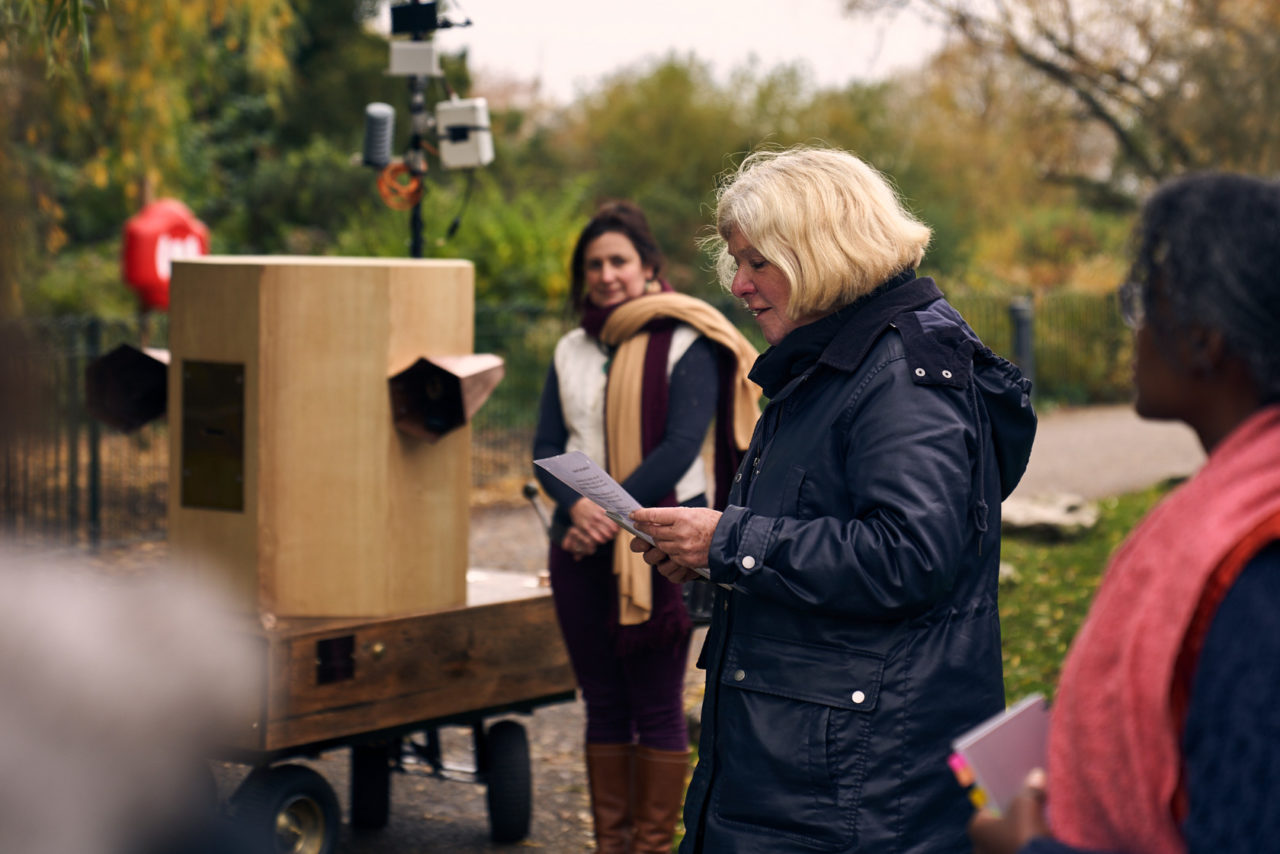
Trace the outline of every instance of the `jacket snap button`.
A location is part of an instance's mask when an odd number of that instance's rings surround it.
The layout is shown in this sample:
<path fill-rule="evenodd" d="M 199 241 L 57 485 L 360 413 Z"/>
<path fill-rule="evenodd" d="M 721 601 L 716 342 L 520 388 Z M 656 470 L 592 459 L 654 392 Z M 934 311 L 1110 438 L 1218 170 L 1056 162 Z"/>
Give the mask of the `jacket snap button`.
<path fill-rule="evenodd" d="M 952 377 L 952 372 L 948 370 L 943 370 L 941 373 L 944 378 L 949 379 Z"/>
<path fill-rule="evenodd" d="M 733 677 L 734 681 L 740 682 L 744 680 L 746 675 L 744 670 L 738 669 L 733 673 Z"/>
<path fill-rule="evenodd" d="M 925 376 L 926 372 L 923 368 L 915 368 L 915 376 L 921 377 Z"/>
<path fill-rule="evenodd" d="M 753 556 L 748 555 L 742 558 L 741 565 L 744 569 L 751 569 L 757 564 Z"/>
<path fill-rule="evenodd" d="M 865 692 L 858 690 L 852 693 L 851 700 L 856 704 L 860 704 L 864 702 L 866 698 Z"/>
<path fill-rule="evenodd" d="M 734 481 L 736 482 L 740 482 L 741 480 L 741 474 L 740 472 L 735 474 Z"/>

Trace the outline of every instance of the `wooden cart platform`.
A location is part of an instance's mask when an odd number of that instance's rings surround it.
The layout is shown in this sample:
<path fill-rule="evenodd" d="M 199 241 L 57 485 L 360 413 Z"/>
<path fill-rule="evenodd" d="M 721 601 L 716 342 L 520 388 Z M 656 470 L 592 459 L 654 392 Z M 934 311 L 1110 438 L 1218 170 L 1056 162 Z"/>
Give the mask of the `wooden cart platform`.
<path fill-rule="evenodd" d="M 227 747 L 243 756 L 280 754 L 359 736 L 472 714 L 479 710 L 528 707 L 574 697 L 575 682 L 549 596 L 540 596 L 392 618 L 366 619 L 290 619 L 258 632 L 265 669 L 260 707 L 239 741 Z"/>
<path fill-rule="evenodd" d="M 428 746 L 437 746 L 436 729 L 446 725 L 471 726 L 474 738 L 475 768 L 469 779 L 486 786 L 492 838 L 498 842 L 515 842 L 527 835 L 531 808 L 531 769 L 524 725 L 506 718 L 486 727 L 485 720 L 576 699 L 576 685 L 549 594 L 389 618 L 290 619 L 253 630 L 263 665 L 261 694 L 242 735 L 221 749 L 222 758 L 255 766 L 231 798 L 230 807 L 237 820 L 275 842 L 275 851 L 332 852 L 342 814 L 331 786 L 309 766 L 280 761 L 346 747 L 351 749 L 351 822 L 359 828 L 380 828 L 389 821 L 391 772 L 400 768 L 406 737 L 424 731 Z M 420 759 L 438 765 L 429 753 Z"/>

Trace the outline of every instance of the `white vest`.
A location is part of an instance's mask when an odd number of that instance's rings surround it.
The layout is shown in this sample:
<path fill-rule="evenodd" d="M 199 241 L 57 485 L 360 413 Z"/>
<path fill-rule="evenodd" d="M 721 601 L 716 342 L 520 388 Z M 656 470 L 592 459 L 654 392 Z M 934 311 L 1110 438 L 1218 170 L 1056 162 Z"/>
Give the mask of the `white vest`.
<path fill-rule="evenodd" d="M 556 345 L 554 363 L 559 387 L 561 408 L 568 432 L 565 451 L 581 451 L 602 467 L 606 467 L 604 410 L 609 356 L 604 347 L 579 327 L 565 334 Z M 675 485 L 676 502 L 681 502 L 707 491 L 707 483 L 704 463 L 700 455 Z M 679 360 L 699 335 L 692 327 L 679 323 L 674 329 L 667 362 L 668 379 Z"/>

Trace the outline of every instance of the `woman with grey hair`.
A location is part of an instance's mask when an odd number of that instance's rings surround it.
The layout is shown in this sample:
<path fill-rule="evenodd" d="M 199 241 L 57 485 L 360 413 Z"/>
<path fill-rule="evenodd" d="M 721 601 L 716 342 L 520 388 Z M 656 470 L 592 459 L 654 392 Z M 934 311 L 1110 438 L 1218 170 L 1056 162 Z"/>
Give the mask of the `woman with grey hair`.
<path fill-rule="evenodd" d="M 722 512 L 707 508 L 644 508 L 632 517 L 655 544 L 631 544 L 674 583 L 705 576 L 718 585 L 712 624 L 700 659 L 707 675 L 698 764 L 686 795 L 684 852 L 958 852 L 970 849 L 964 830 L 972 809 L 946 767 L 950 739 L 1004 707 L 997 593 L 1001 504 L 1023 473 L 1035 427 L 1027 380 L 983 344 L 929 278 L 916 277 L 931 230 L 908 213 L 884 175 L 845 151 L 815 148 L 751 154 L 720 189 L 713 243 L 724 284 L 750 309 L 769 346 L 750 372 L 769 400 Z"/>
<path fill-rule="evenodd" d="M 1275 620 L 1280 608 L 1280 236 L 1280 183 L 1231 174 L 1202 174 L 1167 183 L 1146 202 L 1138 229 L 1136 261 L 1121 294 L 1134 337 L 1135 409 L 1144 418 L 1182 421 L 1194 429 L 1209 457 L 1194 477 L 1165 498 L 1117 549 L 1064 665 L 1051 716 L 1047 776 L 1040 770 L 1003 819 L 985 812 L 976 817 L 970 830 L 979 851 L 987 853 L 1064 854 L 1071 852 L 1253 852 L 1274 850 L 1280 837 L 1280 813 L 1275 804 L 1280 768 L 1280 637 Z"/>

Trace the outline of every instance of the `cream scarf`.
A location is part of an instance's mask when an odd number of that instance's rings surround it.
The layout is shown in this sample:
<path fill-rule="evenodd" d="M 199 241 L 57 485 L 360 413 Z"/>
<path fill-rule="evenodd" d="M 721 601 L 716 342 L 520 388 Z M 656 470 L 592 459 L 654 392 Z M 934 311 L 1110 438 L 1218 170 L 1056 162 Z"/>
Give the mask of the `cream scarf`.
<path fill-rule="evenodd" d="M 760 388 L 747 377 L 758 354 L 752 344 L 716 309 L 700 299 L 677 293 L 662 293 L 631 300 L 612 311 L 601 332 L 600 341 L 618 348 L 611 362 L 605 408 L 609 474 L 620 483 L 635 470 L 643 459 L 640 428 L 644 361 L 650 335 L 639 330 L 656 317 L 669 317 L 689 325 L 734 355 L 737 365 L 733 382 L 733 437 L 739 451 L 748 448 L 759 413 Z M 629 547 L 631 535 L 621 530 L 615 543 L 613 570 L 618 579 L 620 625 L 635 625 L 647 621 L 652 611 L 651 567 Z"/>

